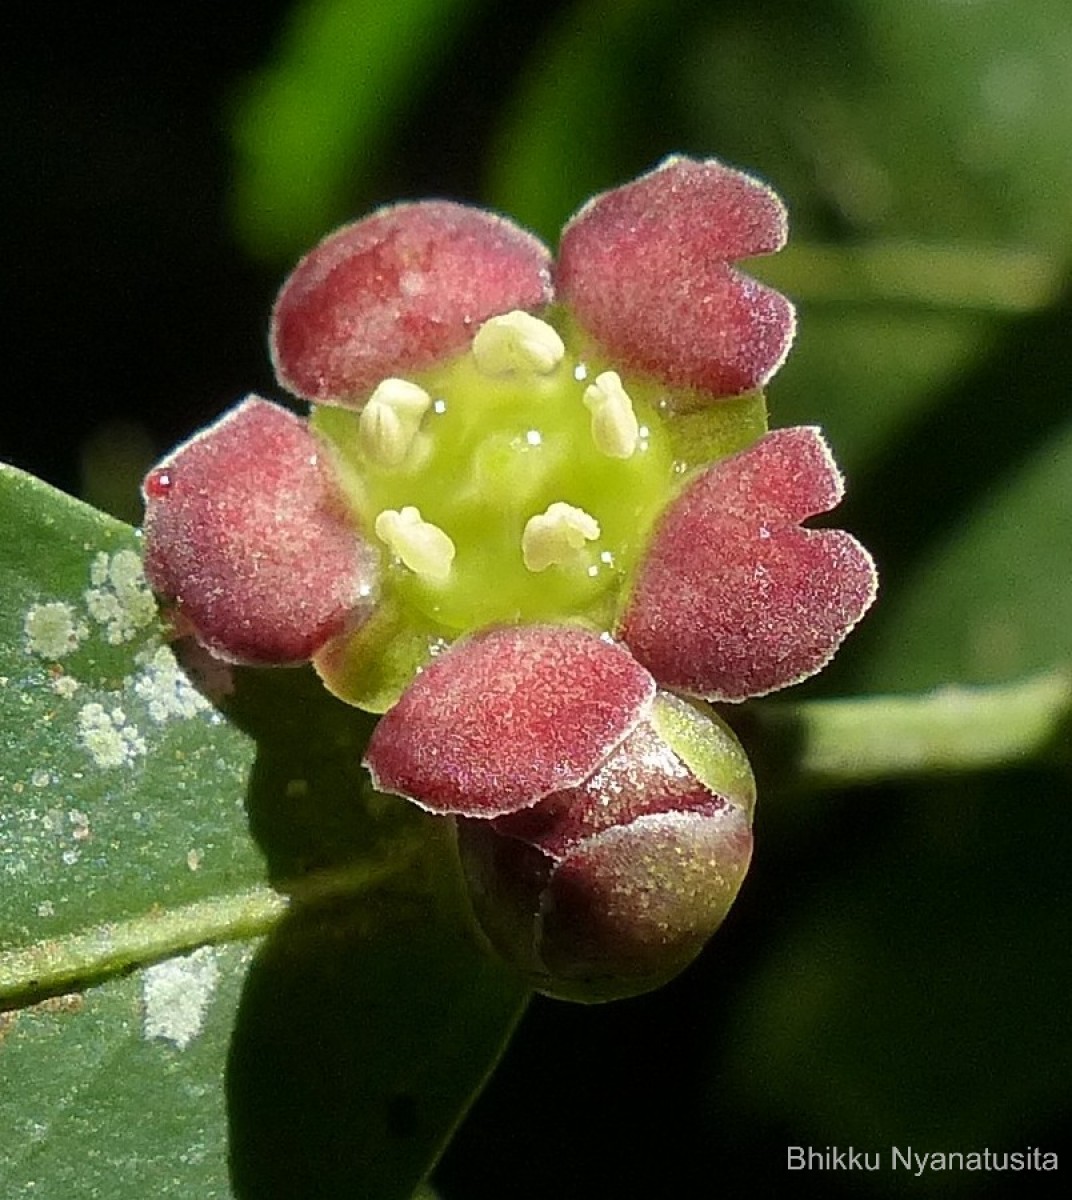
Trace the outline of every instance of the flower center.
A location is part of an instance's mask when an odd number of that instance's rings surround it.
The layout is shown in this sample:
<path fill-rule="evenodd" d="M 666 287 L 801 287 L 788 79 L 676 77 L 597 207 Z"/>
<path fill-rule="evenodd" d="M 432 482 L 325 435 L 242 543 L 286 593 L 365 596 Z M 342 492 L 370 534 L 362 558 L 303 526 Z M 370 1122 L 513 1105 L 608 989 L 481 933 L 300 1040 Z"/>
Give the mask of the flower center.
<path fill-rule="evenodd" d="M 491 623 L 579 618 L 602 630 L 611 627 L 622 583 L 628 579 L 675 484 L 673 453 L 661 418 L 647 402 L 630 394 L 615 371 L 593 372 L 564 344 L 552 325 L 519 311 L 492 319 L 480 328 L 468 352 L 444 366 L 408 379 L 381 382 L 361 413 L 320 406 L 312 421 L 337 449 L 344 485 L 368 535 L 378 538 L 385 550 L 385 589 L 416 626 L 440 632 L 447 639 Z"/>

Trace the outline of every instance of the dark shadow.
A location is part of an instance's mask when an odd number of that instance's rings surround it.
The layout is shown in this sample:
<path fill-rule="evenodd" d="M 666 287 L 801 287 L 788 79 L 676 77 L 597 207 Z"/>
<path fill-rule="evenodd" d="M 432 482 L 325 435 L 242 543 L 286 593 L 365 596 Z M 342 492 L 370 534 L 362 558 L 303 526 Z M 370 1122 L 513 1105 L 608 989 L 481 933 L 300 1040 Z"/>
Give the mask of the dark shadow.
<path fill-rule="evenodd" d="M 250 831 L 266 857 L 271 884 L 291 898 L 291 910 L 263 942 L 246 977 L 232 1038 L 226 1076 L 232 1185 L 239 1200 L 357 1196 L 409 1197 L 478 1089 L 521 1009 L 524 993 L 510 973 L 487 954 L 472 935 L 450 840 L 441 823 L 399 799 L 375 793 L 360 760 L 375 719 L 330 697 L 311 669 L 237 671 L 234 692 L 221 703 L 229 719 L 255 739 L 258 747 L 246 797 Z"/>

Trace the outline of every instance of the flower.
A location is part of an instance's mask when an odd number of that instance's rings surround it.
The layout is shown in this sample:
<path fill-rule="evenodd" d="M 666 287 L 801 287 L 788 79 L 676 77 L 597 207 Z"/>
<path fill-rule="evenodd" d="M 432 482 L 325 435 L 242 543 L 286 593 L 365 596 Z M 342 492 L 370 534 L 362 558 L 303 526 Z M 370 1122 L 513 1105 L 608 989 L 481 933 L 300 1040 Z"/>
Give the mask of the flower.
<path fill-rule="evenodd" d="M 844 483 L 817 428 L 767 430 L 763 385 L 786 357 L 796 324 L 789 301 L 737 270 L 736 260 L 776 251 L 786 241 L 786 211 L 769 187 L 718 162 L 671 158 L 638 180 L 594 198 L 565 226 L 557 264 L 538 240 L 503 218 L 447 200 L 390 206 L 327 237 L 302 260 L 282 288 L 272 313 L 271 352 L 280 383 L 316 406 L 308 424 L 255 396 L 171 455 L 146 478 L 146 569 L 153 587 L 211 652 L 244 663 L 312 662 L 332 692 L 382 716 L 365 755 L 376 786 L 457 821 L 459 849 L 478 918 L 490 941 L 545 991 L 599 999 L 652 987 L 684 966 L 723 918 L 748 867 L 754 785 L 741 746 L 706 701 L 735 702 L 785 687 L 821 669 L 872 602 L 877 582 L 871 557 L 847 532 L 801 526 L 839 503 Z"/>

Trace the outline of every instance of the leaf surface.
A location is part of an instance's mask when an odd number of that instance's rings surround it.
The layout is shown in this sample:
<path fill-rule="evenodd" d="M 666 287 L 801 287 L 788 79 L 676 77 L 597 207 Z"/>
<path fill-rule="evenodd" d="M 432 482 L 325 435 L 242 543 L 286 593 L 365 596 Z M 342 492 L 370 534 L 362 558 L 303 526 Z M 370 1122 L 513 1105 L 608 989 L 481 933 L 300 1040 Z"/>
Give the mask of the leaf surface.
<path fill-rule="evenodd" d="M 418 1186 L 498 1056 L 526 1001 L 526 989 L 476 942 L 460 884 L 449 827 L 374 791 L 359 764 L 371 719 L 329 697 L 310 670 L 227 672 L 201 658 L 197 686 L 175 657 L 142 579 L 135 532 L 9 467 L 0 468 L 0 871 L 0 1079 L 0 1171 L 12 1195 L 257 1197 L 289 1178 L 297 1194 L 408 1197 Z M 321 1190 L 298 1187 L 313 1177 Z"/>

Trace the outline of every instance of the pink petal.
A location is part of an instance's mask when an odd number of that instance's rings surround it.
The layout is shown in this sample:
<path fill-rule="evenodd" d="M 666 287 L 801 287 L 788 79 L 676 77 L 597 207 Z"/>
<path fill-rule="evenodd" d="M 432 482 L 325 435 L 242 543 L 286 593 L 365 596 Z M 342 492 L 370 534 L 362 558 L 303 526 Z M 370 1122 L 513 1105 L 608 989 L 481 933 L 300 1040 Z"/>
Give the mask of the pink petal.
<path fill-rule="evenodd" d="M 261 398 L 250 397 L 175 451 L 148 475 L 143 488 L 147 505 L 144 529 L 146 574 L 156 593 L 175 605 L 179 617 L 215 655 L 237 662 L 280 665 L 304 661 L 329 639 L 357 625 L 371 610 L 378 571 L 377 554 L 361 539 L 331 477 L 320 444 L 301 420 Z"/>
<path fill-rule="evenodd" d="M 787 229 L 786 210 L 775 193 L 758 181 L 719 162 L 672 158 L 630 184 L 596 196 L 569 222 L 562 236 L 555 287 L 582 327 L 617 362 L 676 386 L 697 388 L 716 396 L 730 396 L 762 386 L 784 361 L 795 332 L 794 307 L 781 295 L 727 265 L 738 258 L 770 253 L 784 246 Z"/>
<path fill-rule="evenodd" d="M 793 523 L 832 510 L 844 496 L 844 481 L 818 426 L 781 428 L 770 432 L 745 450 L 718 463 L 720 508 L 728 514 L 747 520 L 761 510 L 764 517 Z"/>
<path fill-rule="evenodd" d="M 302 260 L 284 284 L 272 313 L 271 350 L 278 378 L 291 391 L 311 401 L 359 406 L 382 378 L 423 370 L 465 348 L 479 325 L 489 317 L 515 309 L 536 310 L 550 302 L 549 252 L 538 240 L 500 216 L 452 202 L 430 201 L 391 206 L 329 235 Z"/>
<path fill-rule="evenodd" d="M 625 649 L 578 628 L 561 626 L 518 626 L 486 630 L 457 645 L 426 668 L 378 724 L 369 743 L 365 762 L 378 789 L 406 796 L 434 812 L 491 817 L 525 808 L 552 792 L 575 785 L 591 774 L 647 713 L 654 696 L 654 682 Z"/>
<path fill-rule="evenodd" d="M 840 476 L 817 429 L 776 430 L 740 454 L 715 464 L 688 486 L 663 517 L 633 591 L 618 634 L 663 686 L 714 699 L 735 701 L 763 694 L 799 681 L 822 668 L 874 599 L 878 582 L 872 559 L 853 537 L 839 530 L 802 530 L 795 521 L 830 508 L 841 495 Z"/>

